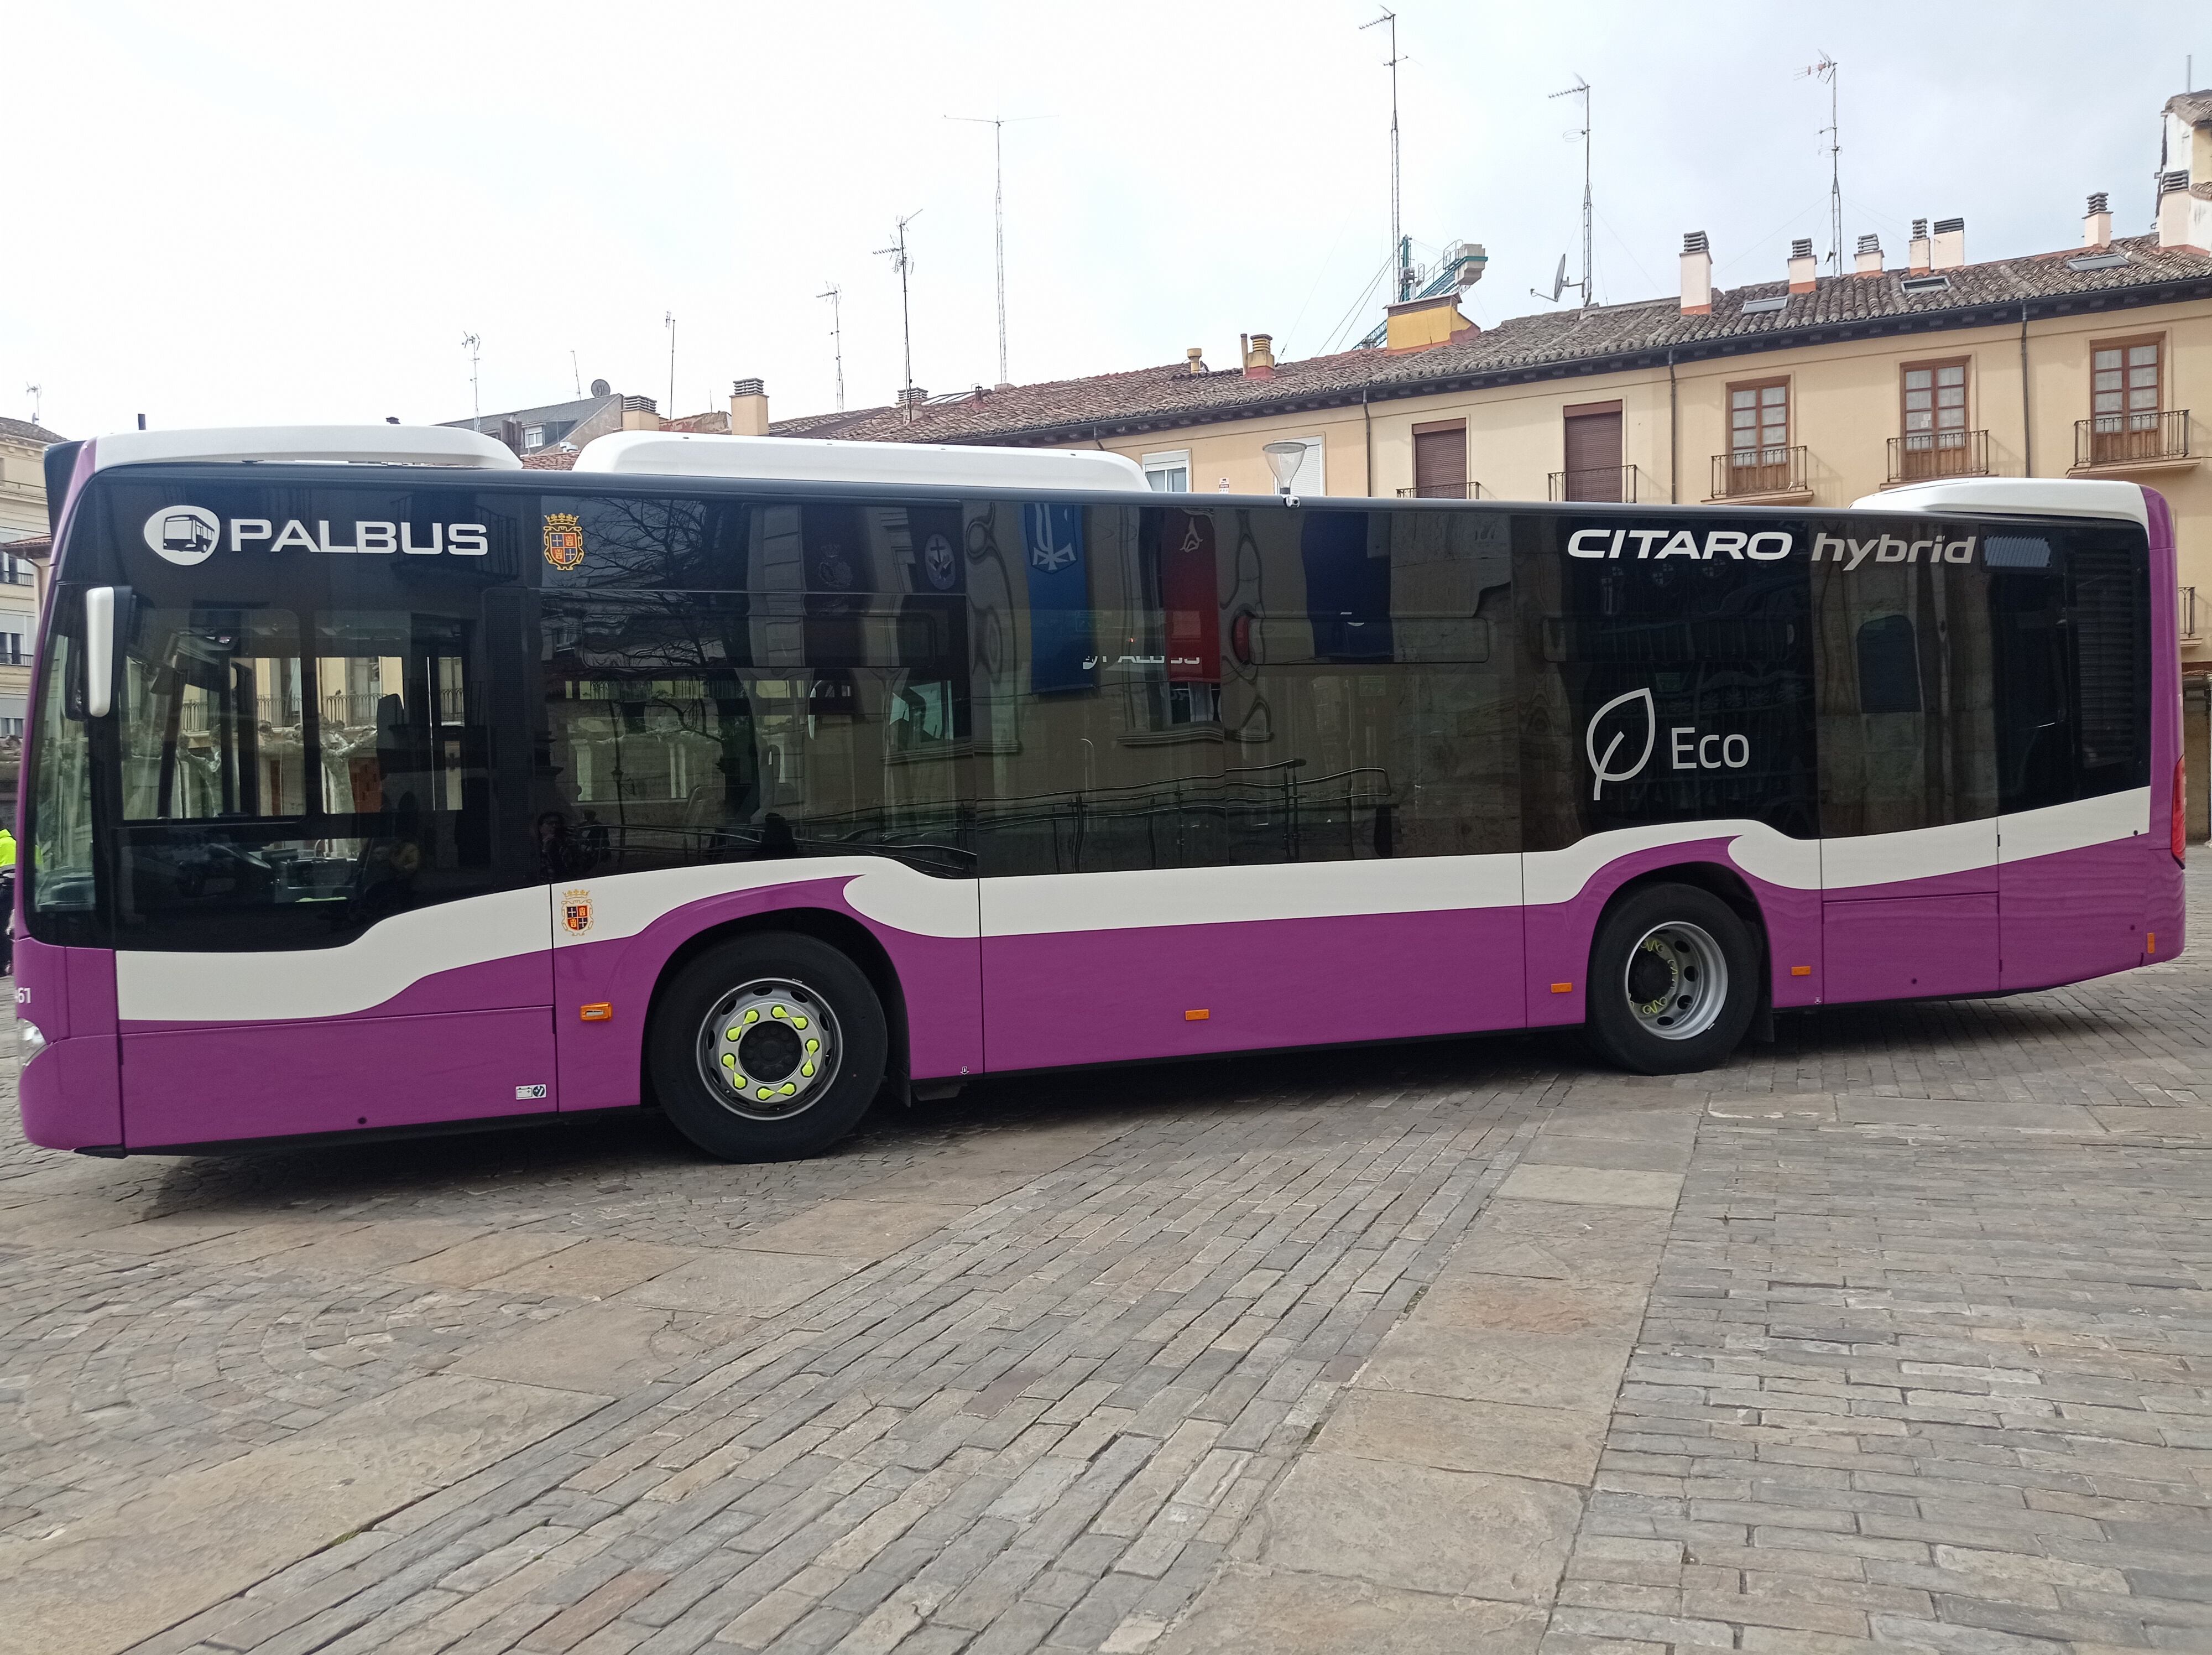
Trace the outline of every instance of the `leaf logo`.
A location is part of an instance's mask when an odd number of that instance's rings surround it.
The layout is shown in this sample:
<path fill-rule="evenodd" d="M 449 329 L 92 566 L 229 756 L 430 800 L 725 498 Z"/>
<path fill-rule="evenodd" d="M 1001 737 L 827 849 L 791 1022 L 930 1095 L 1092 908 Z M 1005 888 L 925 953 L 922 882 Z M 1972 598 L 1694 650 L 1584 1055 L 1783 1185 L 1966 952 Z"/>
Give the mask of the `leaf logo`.
<path fill-rule="evenodd" d="M 1653 691 L 1648 687 L 1620 695 L 1601 706 L 1591 718 L 1586 731 L 1585 748 L 1595 777 L 1591 799 L 1599 800 L 1606 782 L 1623 782 L 1634 779 L 1649 762 L 1656 742 L 1656 718 Z M 1600 727 L 1608 715 L 1633 703 L 1641 703 L 1644 736 L 1641 751 L 1632 764 L 1616 770 L 1612 765 L 1632 725 L 1616 729 L 1601 756 L 1597 745 Z"/>

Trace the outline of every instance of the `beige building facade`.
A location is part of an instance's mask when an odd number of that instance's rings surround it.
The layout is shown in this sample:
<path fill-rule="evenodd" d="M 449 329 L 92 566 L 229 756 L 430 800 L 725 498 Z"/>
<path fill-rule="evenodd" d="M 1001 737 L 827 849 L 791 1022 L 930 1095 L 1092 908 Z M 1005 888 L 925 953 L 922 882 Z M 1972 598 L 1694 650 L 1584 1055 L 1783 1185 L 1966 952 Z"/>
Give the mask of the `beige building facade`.
<path fill-rule="evenodd" d="M 9 551 L 17 544 L 36 548 L 42 559 L 49 529 L 43 460 L 46 448 L 62 439 L 33 423 L 0 417 L 0 809 L 12 813 L 29 691 L 31 656 L 34 646 L 44 563 Z"/>

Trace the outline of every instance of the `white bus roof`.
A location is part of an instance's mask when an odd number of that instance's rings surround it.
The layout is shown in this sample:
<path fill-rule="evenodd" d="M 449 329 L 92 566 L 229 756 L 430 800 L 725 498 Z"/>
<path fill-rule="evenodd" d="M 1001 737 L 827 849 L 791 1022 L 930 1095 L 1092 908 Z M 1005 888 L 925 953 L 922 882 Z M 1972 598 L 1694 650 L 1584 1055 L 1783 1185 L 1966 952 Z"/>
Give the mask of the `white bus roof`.
<path fill-rule="evenodd" d="M 448 427 L 416 427 L 381 423 L 372 425 L 259 427 L 120 432 L 94 439 L 93 467 L 96 471 L 119 465 L 162 462 L 367 463 L 495 470 L 520 470 L 522 462 L 495 437 Z"/>
<path fill-rule="evenodd" d="M 1855 510 L 1917 513 L 1965 510 L 2049 515 L 2123 519 L 2148 527 L 2148 510 L 2141 486 L 2115 480 L 1992 478 L 1958 478 L 1910 484 L 1860 498 L 1852 503 Z"/>
<path fill-rule="evenodd" d="M 947 486 L 1040 488 L 1151 493 L 1141 467 L 1125 456 L 1104 451 L 830 441 L 817 439 L 693 435 L 682 433 L 635 431 L 607 435 L 585 445 L 573 469 L 579 473 Z"/>

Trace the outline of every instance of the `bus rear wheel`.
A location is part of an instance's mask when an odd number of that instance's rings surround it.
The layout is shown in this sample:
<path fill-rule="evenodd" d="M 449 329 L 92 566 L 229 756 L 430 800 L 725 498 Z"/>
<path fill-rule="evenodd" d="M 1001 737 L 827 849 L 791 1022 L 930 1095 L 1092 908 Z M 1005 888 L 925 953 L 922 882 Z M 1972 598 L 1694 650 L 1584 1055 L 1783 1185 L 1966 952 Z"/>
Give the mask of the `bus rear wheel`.
<path fill-rule="evenodd" d="M 1723 1061 L 1741 1042 L 1756 1011 L 1759 952 L 1749 929 L 1729 905 L 1703 888 L 1662 883 L 1633 892 L 1607 916 L 1593 946 L 1589 981 L 1588 1030 L 1601 1054 L 1623 1068 L 1650 1074 L 1687 1073 L 1711 1068 Z"/>
<path fill-rule="evenodd" d="M 647 1033 L 647 1067 L 660 1107 L 687 1138 L 712 1155 L 733 1162 L 780 1160 L 817 1153 L 844 1136 L 863 1117 L 883 1082 L 887 1053 L 886 1023 L 880 1002 L 866 977 L 846 954 L 817 939 L 793 934 L 765 933 L 738 937 L 711 947 L 687 964 L 663 991 L 655 1006 Z"/>

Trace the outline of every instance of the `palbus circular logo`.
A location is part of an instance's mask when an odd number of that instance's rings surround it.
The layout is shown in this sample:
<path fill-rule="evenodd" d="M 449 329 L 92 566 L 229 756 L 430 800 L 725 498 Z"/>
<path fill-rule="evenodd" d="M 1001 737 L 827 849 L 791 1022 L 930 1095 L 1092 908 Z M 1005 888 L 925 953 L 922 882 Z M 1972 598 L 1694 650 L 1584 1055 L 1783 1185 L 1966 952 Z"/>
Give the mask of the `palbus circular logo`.
<path fill-rule="evenodd" d="M 202 563 L 213 553 L 220 539 L 221 522 L 214 513 L 197 506 L 174 506 L 158 509 L 147 519 L 143 533 L 148 547 L 169 563 L 188 567 Z"/>

